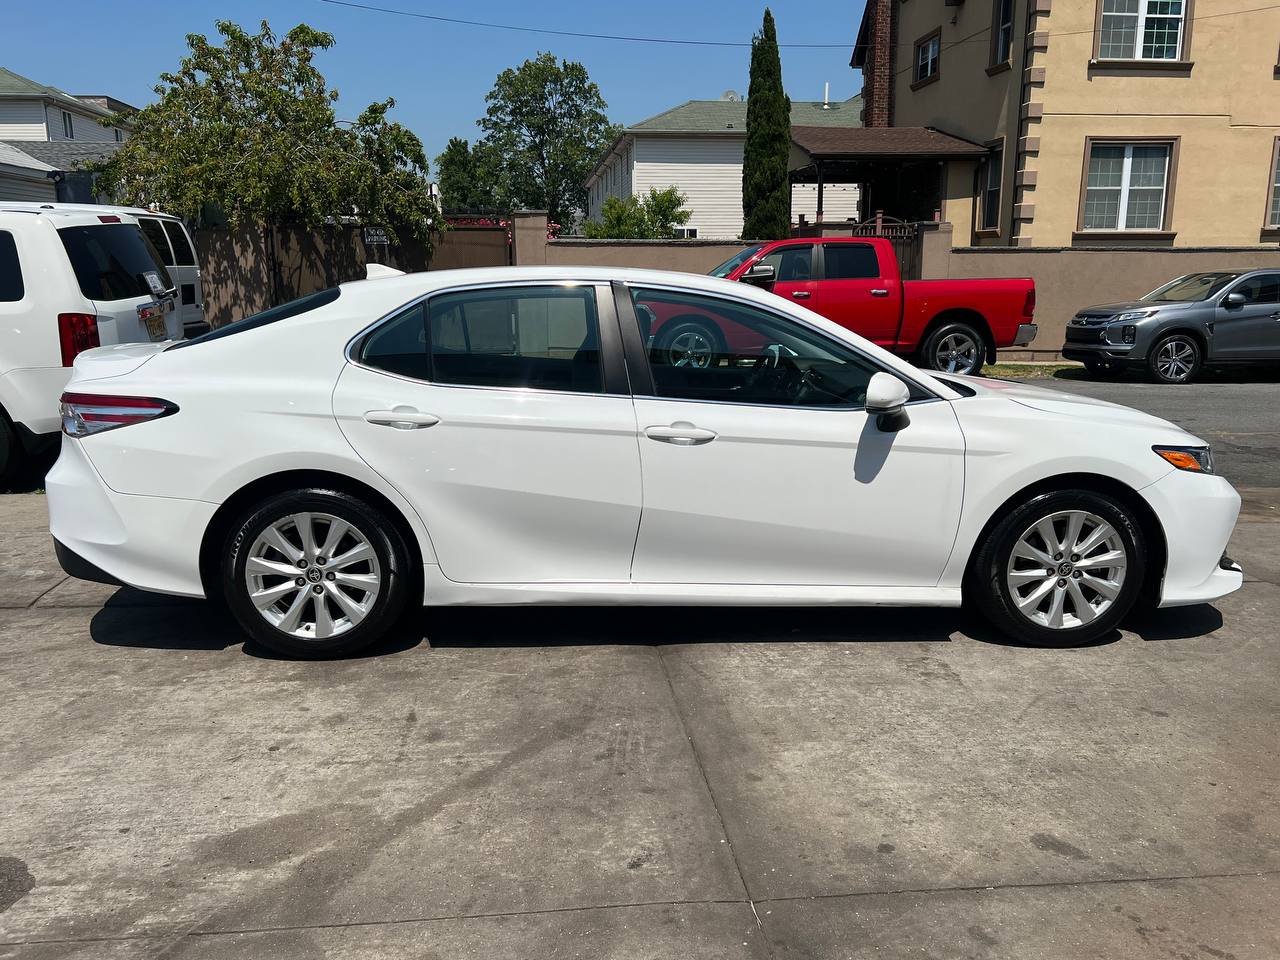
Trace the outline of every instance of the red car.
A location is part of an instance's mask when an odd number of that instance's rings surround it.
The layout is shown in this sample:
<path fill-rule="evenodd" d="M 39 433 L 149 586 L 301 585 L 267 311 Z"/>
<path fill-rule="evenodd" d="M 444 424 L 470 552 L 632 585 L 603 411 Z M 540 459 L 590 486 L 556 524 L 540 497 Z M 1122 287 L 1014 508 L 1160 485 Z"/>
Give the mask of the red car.
<path fill-rule="evenodd" d="M 978 373 L 984 362 L 994 362 L 996 348 L 1029 345 L 1038 330 L 1033 321 L 1035 291 L 1032 279 L 998 279 L 902 281 L 893 245 L 884 238 L 825 238 L 775 241 L 747 249 L 711 271 L 711 275 L 763 285 L 778 295 L 793 300 L 893 352 L 912 357 L 920 367 L 966 374 Z M 651 332 L 653 349 L 670 351 L 686 364 L 705 365 L 717 354 L 755 352 L 761 345 L 744 341 L 721 320 L 673 309 L 654 313 Z"/>

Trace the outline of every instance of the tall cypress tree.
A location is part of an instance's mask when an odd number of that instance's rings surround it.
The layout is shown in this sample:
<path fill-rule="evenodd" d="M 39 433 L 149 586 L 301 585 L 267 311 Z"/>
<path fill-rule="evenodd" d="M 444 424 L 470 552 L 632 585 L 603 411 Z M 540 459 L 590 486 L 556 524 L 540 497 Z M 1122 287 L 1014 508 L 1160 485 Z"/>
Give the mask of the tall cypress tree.
<path fill-rule="evenodd" d="M 744 222 L 742 240 L 774 240 L 787 237 L 790 230 L 790 190 L 788 172 L 790 148 L 790 101 L 784 92 L 774 19 L 770 10 L 766 7 L 761 31 L 753 37 L 747 107 L 747 135 L 744 150 L 742 187 Z"/>

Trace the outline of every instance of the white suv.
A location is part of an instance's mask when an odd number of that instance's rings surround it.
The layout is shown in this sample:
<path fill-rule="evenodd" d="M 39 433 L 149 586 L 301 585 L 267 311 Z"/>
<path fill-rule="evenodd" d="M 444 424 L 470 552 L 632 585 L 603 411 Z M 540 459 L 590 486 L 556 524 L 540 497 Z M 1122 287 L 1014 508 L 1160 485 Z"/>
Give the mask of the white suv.
<path fill-rule="evenodd" d="M 119 213 L 96 213 L 74 208 L 36 209 L 0 203 L 0 481 L 13 473 L 29 456 L 57 438 L 60 426 L 59 401 L 76 354 L 99 345 L 181 339 L 183 330 L 174 308 L 176 287 L 159 254 L 133 217 Z"/>

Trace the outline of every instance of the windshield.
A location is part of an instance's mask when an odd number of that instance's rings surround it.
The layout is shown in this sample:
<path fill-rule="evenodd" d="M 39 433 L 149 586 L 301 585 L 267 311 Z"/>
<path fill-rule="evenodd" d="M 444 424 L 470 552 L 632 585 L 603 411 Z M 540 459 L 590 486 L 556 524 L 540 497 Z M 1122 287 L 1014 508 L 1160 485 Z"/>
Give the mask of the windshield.
<path fill-rule="evenodd" d="M 137 225 L 120 223 L 61 228 L 58 232 L 66 250 L 81 290 L 86 298 L 96 301 L 115 301 L 143 296 L 158 297 L 174 286 L 159 253 Z"/>
<path fill-rule="evenodd" d="M 1178 278 L 1160 287 L 1140 299 L 1144 301 L 1177 301 L 1186 302 L 1206 300 L 1214 296 L 1240 274 L 1234 273 L 1216 272 L 1193 274 Z"/>
<path fill-rule="evenodd" d="M 763 244 L 747 249 L 730 258 L 708 272 L 708 275 L 721 278 L 727 278 L 735 269 L 754 256 L 762 249 Z"/>

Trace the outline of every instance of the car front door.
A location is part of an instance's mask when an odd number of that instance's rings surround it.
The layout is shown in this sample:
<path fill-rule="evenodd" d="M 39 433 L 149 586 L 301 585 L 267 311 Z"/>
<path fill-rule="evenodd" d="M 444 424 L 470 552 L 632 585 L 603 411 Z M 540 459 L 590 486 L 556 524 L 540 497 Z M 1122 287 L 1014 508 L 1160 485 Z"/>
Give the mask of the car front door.
<path fill-rule="evenodd" d="M 358 340 L 332 397 L 335 415 L 354 450 L 416 507 L 428 531 L 444 576 L 457 582 L 524 583 L 555 581 L 627 581 L 640 510 L 640 472 L 635 417 L 618 343 L 618 328 L 609 287 L 547 283 L 469 288 L 440 292 L 409 306 Z"/>
<path fill-rule="evenodd" d="M 633 320 L 632 311 L 692 310 L 753 331 L 763 346 L 752 355 L 725 354 L 704 366 L 673 366 L 662 351 L 637 352 L 640 336 L 629 337 L 643 481 L 643 508 L 631 576 L 638 582 L 931 587 L 937 584 L 952 547 L 960 511 L 964 470 L 964 440 L 950 404 L 914 385 L 909 426 L 898 432 L 886 432 L 862 409 L 868 382 L 881 367 L 860 352 L 783 313 L 740 300 L 670 288 L 617 285 L 623 327 Z"/>
<path fill-rule="evenodd" d="M 880 264 L 876 248 L 871 243 L 829 242 L 822 244 L 821 271 L 817 289 L 815 311 L 887 349 L 893 349 L 897 342 L 902 310 L 902 286 L 894 269 L 886 269 Z"/>
<path fill-rule="evenodd" d="M 1247 277 L 1234 285 L 1221 297 L 1215 310 L 1211 359 L 1236 360 L 1280 359 L 1280 273 L 1265 273 Z M 1233 292 L 1245 296 L 1245 304 L 1228 304 L 1228 299 Z"/>
<path fill-rule="evenodd" d="M 812 308 L 817 292 L 817 266 L 815 262 L 815 244 L 802 242 L 778 246 L 760 258 L 759 263 L 774 266 L 775 280 L 769 288 L 774 294 Z"/>

